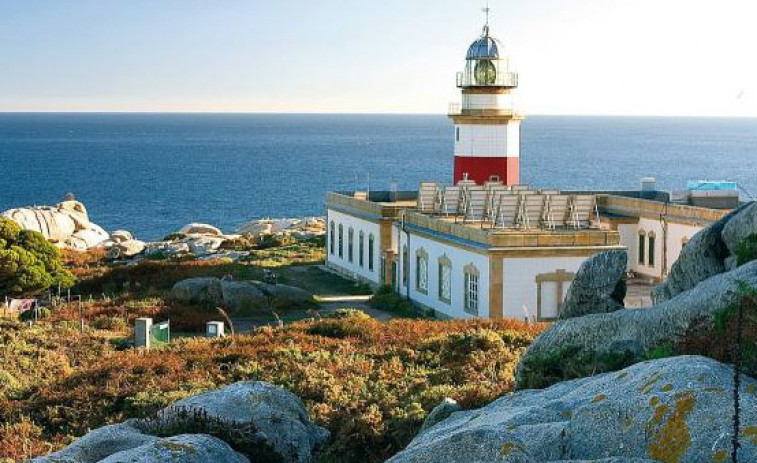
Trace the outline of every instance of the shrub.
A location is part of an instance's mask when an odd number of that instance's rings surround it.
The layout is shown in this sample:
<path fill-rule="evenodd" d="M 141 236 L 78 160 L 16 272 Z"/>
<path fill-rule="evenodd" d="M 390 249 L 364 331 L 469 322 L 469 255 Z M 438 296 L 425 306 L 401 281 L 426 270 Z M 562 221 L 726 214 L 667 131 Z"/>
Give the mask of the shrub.
<path fill-rule="evenodd" d="M 40 294 L 52 286 L 71 287 L 74 283 L 74 276 L 63 267 L 59 250 L 51 244 L 46 241 L 43 235 L 37 232 L 23 230 L 12 220 L 0 216 L 0 295 L 19 296 Z"/>
<path fill-rule="evenodd" d="M 757 233 L 753 233 L 738 244 L 735 250 L 735 254 L 737 258 L 739 267 L 740 266 L 757 259 Z"/>
<path fill-rule="evenodd" d="M 379 288 L 371 298 L 368 304 L 374 308 L 394 313 L 407 318 L 416 318 L 421 317 L 418 310 L 412 303 L 395 292 L 391 286 L 386 285 Z"/>
<path fill-rule="evenodd" d="M 183 233 L 176 232 L 168 235 L 164 237 L 162 241 L 166 241 L 173 242 L 180 241 L 188 237 L 186 236 L 189 236 Z"/>

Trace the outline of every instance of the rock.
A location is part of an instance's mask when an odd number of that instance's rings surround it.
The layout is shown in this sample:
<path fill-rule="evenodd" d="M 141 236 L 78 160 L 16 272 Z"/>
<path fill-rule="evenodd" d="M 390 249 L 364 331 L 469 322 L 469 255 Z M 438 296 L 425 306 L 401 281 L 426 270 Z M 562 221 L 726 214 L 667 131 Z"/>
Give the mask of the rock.
<path fill-rule="evenodd" d="M 272 285 L 258 282 L 257 285 L 262 291 L 273 298 L 277 304 L 301 304 L 309 302 L 312 298 L 312 296 L 309 292 L 299 288 L 280 284 Z"/>
<path fill-rule="evenodd" d="M 724 266 L 726 271 L 730 271 L 734 270 L 739 267 L 738 266 L 738 257 L 736 256 L 730 256 L 724 260 Z"/>
<path fill-rule="evenodd" d="M 181 242 L 157 242 L 155 243 L 147 243 L 145 251 L 145 255 L 154 257 L 158 255 L 161 255 L 165 257 L 174 257 L 189 253 L 190 249 L 188 244 Z"/>
<path fill-rule="evenodd" d="M 236 452 L 225 442 L 212 436 L 200 434 L 185 434 L 157 440 L 138 447 L 122 451 L 100 461 L 104 463 L 141 462 L 148 463 L 202 463 L 213 462 L 236 463 L 250 463 L 246 457 Z"/>
<path fill-rule="evenodd" d="M 225 239 L 220 237 L 206 236 L 191 236 L 181 241 L 187 245 L 192 253 L 198 256 L 202 256 L 211 254 L 217 251 Z"/>
<path fill-rule="evenodd" d="M 594 359 L 611 356 L 618 362 L 627 364 L 640 361 L 643 355 L 660 346 L 674 344 L 691 328 L 714 320 L 715 314 L 735 302 L 741 282 L 757 286 L 757 260 L 744 265 L 731 272 L 719 274 L 702 282 L 694 288 L 655 306 L 642 310 L 622 310 L 605 314 L 594 314 L 560 321 L 537 337 L 521 358 L 516 371 L 516 388 L 543 387 L 561 379 L 561 374 L 574 374 L 587 368 L 583 363 L 591 364 Z M 630 350 L 629 345 L 637 346 Z"/>
<path fill-rule="evenodd" d="M 305 239 L 324 235 L 326 231 L 326 219 L 322 217 L 312 217 L 303 219 L 262 219 L 249 222 L 242 225 L 239 229 L 239 233 L 248 236 L 258 236 L 279 235 L 287 237 L 290 236 Z"/>
<path fill-rule="evenodd" d="M 2 215 L 15 221 L 22 229 L 39 232 L 49 241 L 62 248 L 77 250 L 85 250 L 100 246 L 109 239 L 109 235 L 100 227 L 90 221 L 86 208 L 82 203 L 74 200 L 66 200 L 53 206 L 36 206 L 5 211 Z"/>
<path fill-rule="evenodd" d="M 233 311 L 258 308 L 266 304 L 266 294 L 256 285 L 248 282 L 228 280 L 221 280 L 220 283 L 222 294 L 223 303 Z"/>
<path fill-rule="evenodd" d="M 111 233 L 111 238 L 115 243 L 119 243 L 127 241 L 130 241 L 134 239 L 133 235 L 129 232 L 125 230 L 117 230 Z"/>
<path fill-rule="evenodd" d="M 752 202 L 737 210 L 738 211 L 725 225 L 722 230 L 721 235 L 722 239 L 730 253 L 734 254 L 737 247 L 740 243 L 750 235 L 757 233 L 757 202 Z"/>
<path fill-rule="evenodd" d="M 660 303 L 694 287 L 701 282 L 725 271 L 724 261 L 729 255 L 729 250 L 720 235 L 730 220 L 741 212 L 743 207 L 733 211 L 718 221 L 695 234 L 686 246 L 682 249 L 678 259 L 672 265 L 666 282 L 653 290 L 652 299 L 655 303 Z"/>
<path fill-rule="evenodd" d="M 223 234 L 220 229 L 211 225 L 207 224 L 196 223 L 192 223 L 183 227 L 179 232 L 179 233 L 187 235 L 199 235 L 220 236 Z"/>
<path fill-rule="evenodd" d="M 616 311 L 624 308 L 623 303 L 626 293 L 625 275 L 627 266 L 627 252 L 623 250 L 612 250 L 598 253 L 585 261 L 579 269 L 569 289 L 564 303 L 558 315 L 558 319 L 565 319 L 593 313 L 607 313 Z"/>
<path fill-rule="evenodd" d="M 35 463 L 56 463 L 60 462 L 83 463 L 94 463 L 119 452 L 135 448 L 158 441 L 157 437 L 145 434 L 133 427 L 130 422 L 107 426 L 91 431 L 61 451 L 32 460 Z"/>
<path fill-rule="evenodd" d="M 199 278 L 193 278 L 181 281 L 175 284 L 171 291 L 171 298 L 177 301 L 188 303 L 198 303 L 219 304 L 223 303 L 223 294 L 221 288 L 221 280 L 209 277 L 201 277 Z"/>
<path fill-rule="evenodd" d="M 457 402 L 450 398 L 446 398 L 429 413 L 422 426 L 420 433 L 422 433 L 431 427 L 448 418 L 454 413 L 463 410 L 461 406 Z"/>
<path fill-rule="evenodd" d="M 209 418 L 219 420 L 233 429 L 243 426 L 253 426 L 248 436 L 250 444 L 263 444 L 286 462 L 304 463 L 313 461 L 313 451 L 322 446 L 329 438 L 329 431 L 312 423 L 309 419 L 303 403 L 297 396 L 286 390 L 263 382 L 249 381 L 234 384 L 221 389 L 208 392 L 182 400 L 166 408 L 159 413 L 158 420 L 170 423 L 181 422 L 187 411 L 198 411 L 206 413 Z"/>
<path fill-rule="evenodd" d="M 595 461 L 616 462 L 663 461 L 687 463 L 725 461 L 730 455 L 732 369 L 714 360 L 695 356 L 681 356 L 639 363 L 622 371 L 559 383 L 547 389 L 523 391 L 503 397 L 480 409 L 460 412 L 419 434 L 405 450 L 390 459 L 391 463 L 470 462 Z M 739 461 L 748 462 L 757 461 L 757 443 L 753 437 L 757 430 L 757 380 L 744 378 L 741 386 L 742 434 Z"/>
<path fill-rule="evenodd" d="M 146 246 L 144 242 L 137 240 L 129 240 L 131 241 L 116 242 L 108 251 L 107 257 L 110 259 L 120 259 L 133 257 L 143 252 Z"/>

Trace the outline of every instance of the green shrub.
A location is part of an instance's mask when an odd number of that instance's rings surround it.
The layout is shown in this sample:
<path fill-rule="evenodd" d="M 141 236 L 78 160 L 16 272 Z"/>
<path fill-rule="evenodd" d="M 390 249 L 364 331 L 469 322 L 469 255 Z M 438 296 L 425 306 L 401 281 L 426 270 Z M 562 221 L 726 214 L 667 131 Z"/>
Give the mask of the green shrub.
<path fill-rule="evenodd" d="M 421 316 L 417 308 L 412 303 L 396 293 L 392 287 L 387 285 L 379 288 L 369 301 L 369 305 L 374 308 L 394 313 L 403 317 L 410 318 L 420 318 Z"/>
<path fill-rule="evenodd" d="M 75 280 L 72 274 L 63 267 L 59 250 L 54 246 L 46 241 L 43 235 L 37 232 L 22 230 L 16 223 L 9 219 L 0 217 L 0 296 L 20 296 L 40 294 L 52 286 L 59 286 L 65 289 L 73 286 Z"/>
<path fill-rule="evenodd" d="M 324 318 L 339 319 L 344 319 L 349 318 L 363 320 L 371 319 L 372 317 L 361 310 L 357 309 L 345 308 L 337 309 L 333 314 L 329 314 Z"/>
<path fill-rule="evenodd" d="M 162 241 L 168 241 L 172 242 L 179 241 L 186 238 L 187 236 L 186 234 L 177 232 L 176 233 L 172 233 L 164 237 Z"/>
<path fill-rule="evenodd" d="M 740 266 L 757 259 L 757 233 L 753 233 L 746 238 L 737 245 L 735 252 L 738 261 L 738 265 Z"/>

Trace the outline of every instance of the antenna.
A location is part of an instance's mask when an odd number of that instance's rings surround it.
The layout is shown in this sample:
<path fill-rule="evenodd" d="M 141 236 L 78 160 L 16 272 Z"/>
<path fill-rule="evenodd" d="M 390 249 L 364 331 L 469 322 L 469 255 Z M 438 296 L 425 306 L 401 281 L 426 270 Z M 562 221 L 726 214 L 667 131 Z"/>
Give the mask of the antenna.
<path fill-rule="evenodd" d="M 484 12 L 486 16 L 486 21 L 485 25 L 488 29 L 489 24 L 489 20 L 491 9 L 489 4 L 489 0 L 487 0 L 485 6 L 482 10 L 482 12 Z"/>

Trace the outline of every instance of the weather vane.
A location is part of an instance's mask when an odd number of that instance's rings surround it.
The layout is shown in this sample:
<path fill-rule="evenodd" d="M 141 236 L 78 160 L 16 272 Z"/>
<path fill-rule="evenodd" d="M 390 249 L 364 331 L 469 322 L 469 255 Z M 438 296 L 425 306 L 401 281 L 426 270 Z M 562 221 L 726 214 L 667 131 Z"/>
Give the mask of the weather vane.
<path fill-rule="evenodd" d="M 489 24 L 489 17 L 491 9 L 489 5 L 489 1 L 488 0 L 486 1 L 486 5 L 482 10 L 482 12 L 484 12 L 486 16 L 486 26 L 490 25 Z"/>

